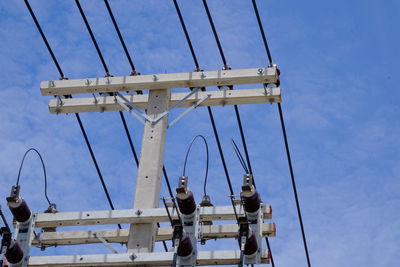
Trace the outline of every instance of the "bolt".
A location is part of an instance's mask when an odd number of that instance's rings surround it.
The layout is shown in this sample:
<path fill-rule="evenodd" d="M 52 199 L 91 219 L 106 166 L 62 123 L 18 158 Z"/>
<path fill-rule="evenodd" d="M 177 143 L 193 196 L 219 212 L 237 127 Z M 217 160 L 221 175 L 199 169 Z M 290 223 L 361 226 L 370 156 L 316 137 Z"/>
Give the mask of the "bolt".
<path fill-rule="evenodd" d="M 143 213 L 140 209 L 136 211 L 135 214 L 139 216 Z"/>
<path fill-rule="evenodd" d="M 85 85 L 87 85 L 87 86 L 91 84 L 92 83 L 88 80 L 90 79 L 86 79 L 86 81 Z"/>
<path fill-rule="evenodd" d="M 137 257 L 133 252 L 129 257 L 133 262 Z"/>
<path fill-rule="evenodd" d="M 261 68 L 258 69 L 258 74 L 261 75 L 264 73 L 264 70 Z"/>
<path fill-rule="evenodd" d="M 159 78 L 155 75 L 153 75 L 153 81 L 157 81 L 158 79 Z"/>
<path fill-rule="evenodd" d="M 111 82 L 112 81 L 108 78 L 107 77 L 106 84 L 110 84 Z"/>
<path fill-rule="evenodd" d="M 201 76 L 201 78 L 205 78 L 206 76 L 202 71 Z"/>
<path fill-rule="evenodd" d="M 50 87 L 55 87 L 55 85 L 54 81 L 50 81 Z"/>

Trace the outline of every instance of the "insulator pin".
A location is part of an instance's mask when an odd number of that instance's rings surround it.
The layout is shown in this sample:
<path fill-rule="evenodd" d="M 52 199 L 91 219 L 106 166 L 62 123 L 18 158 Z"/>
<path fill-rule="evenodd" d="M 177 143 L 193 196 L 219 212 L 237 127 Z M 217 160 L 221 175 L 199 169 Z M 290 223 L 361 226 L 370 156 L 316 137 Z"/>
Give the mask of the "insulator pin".
<path fill-rule="evenodd" d="M 24 257 L 23 252 L 18 242 L 14 241 L 11 241 L 11 243 L 5 254 L 7 261 L 12 264 L 16 264 L 22 261 L 23 257 Z"/>

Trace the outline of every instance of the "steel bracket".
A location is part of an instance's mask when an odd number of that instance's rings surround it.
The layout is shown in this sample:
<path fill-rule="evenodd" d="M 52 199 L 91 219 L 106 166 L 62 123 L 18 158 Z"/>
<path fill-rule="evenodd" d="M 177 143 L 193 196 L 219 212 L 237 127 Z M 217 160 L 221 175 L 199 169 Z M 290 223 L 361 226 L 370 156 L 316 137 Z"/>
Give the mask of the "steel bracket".
<path fill-rule="evenodd" d="M 137 119 L 143 124 L 147 121 L 153 124 L 157 122 L 170 112 L 170 111 L 178 106 L 187 100 L 191 96 L 199 91 L 201 87 L 196 87 L 192 91 L 166 111 L 160 114 L 156 118 L 152 118 L 149 116 L 130 101 L 123 95 L 118 92 L 115 93 L 115 100 L 121 107 L 127 111 Z M 175 119 L 167 126 L 170 127 L 198 106 L 205 100 L 211 96 L 207 95 L 199 100 L 189 107 L 184 111 Z"/>

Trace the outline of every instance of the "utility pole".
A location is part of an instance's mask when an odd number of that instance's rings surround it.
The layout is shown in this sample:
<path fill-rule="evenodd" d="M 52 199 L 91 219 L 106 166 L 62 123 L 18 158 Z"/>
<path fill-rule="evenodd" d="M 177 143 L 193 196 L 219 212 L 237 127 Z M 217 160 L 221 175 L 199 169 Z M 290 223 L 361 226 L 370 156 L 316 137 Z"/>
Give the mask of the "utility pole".
<path fill-rule="evenodd" d="M 206 71 L 165 74 L 93 78 L 45 81 L 40 84 L 43 96 L 56 96 L 49 103 L 49 111 L 54 114 L 126 110 L 144 124 L 144 128 L 139 166 L 137 176 L 133 209 L 126 210 L 47 213 L 34 213 L 30 222 L 24 222 L 33 234 L 22 247 L 54 245 L 64 245 L 94 243 L 102 243 L 109 247 L 111 243 L 127 243 L 127 253 L 117 255 L 111 246 L 112 254 L 90 255 L 43 256 L 29 257 L 29 250 L 24 251 L 26 260 L 25 266 L 46 266 L 50 265 L 65 266 L 84 266 L 169 265 L 173 262 L 180 266 L 188 265 L 249 264 L 269 263 L 269 252 L 262 249 L 261 238 L 267 236 L 275 236 L 275 224 L 262 221 L 271 218 L 271 206 L 259 202 L 259 197 L 253 185 L 252 176 L 244 176 L 241 198 L 233 202 L 233 206 L 204 207 L 197 205 L 187 214 L 180 205 L 176 206 L 174 198 L 165 208 L 159 208 L 162 168 L 164 160 L 164 148 L 167 130 L 194 109 L 203 106 L 217 106 L 281 102 L 281 88 L 266 86 L 279 83 L 279 70 L 274 66 L 266 68 Z M 35 228 L 110 224 L 127 223 L 131 224 L 130 229 L 89 231 L 51 232 L 35 232 Z M 197 242 L 213 238 L 233 238 L 239 236 L 240 250 L 197 251 Z M 173 240 L 175 252 L 154 252 L 154 243 L 162 240 Z M 183 179 L 177 191 L 182 201 L 190 201 L 187 180 Z M 230 86 L 239 84 L 261 84 L 263 88 L 255 89 L 224 90 Z M 174 120 L 169 123 L 168 114 L 172 108 L 187 108 Z M 238 224 L 209 225 L 204 223 L 219 220 L 236 220 Z M 190 93 L 172 93 L 171 88 L 191 88 Z M 172 227 L 156 228 L 156 222 L 171 222 Z M 207 86 L 219 86 L 221 91 L 200 91 Z M 185 254 L 181 250 L 191 246 L 192 250 Z M 145 94 L 133 94 L 138 90 L 149 91 Z M 94 97 L 74 97 L 88 93 Z"/>

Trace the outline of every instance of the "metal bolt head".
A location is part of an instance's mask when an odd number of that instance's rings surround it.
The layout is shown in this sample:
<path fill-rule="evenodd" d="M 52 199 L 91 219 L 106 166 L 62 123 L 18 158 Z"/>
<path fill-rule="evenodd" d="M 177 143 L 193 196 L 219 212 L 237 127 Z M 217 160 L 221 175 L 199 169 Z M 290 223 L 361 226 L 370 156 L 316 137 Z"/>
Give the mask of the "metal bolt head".
<path fill-rule="evenodd" d="M 261 75 L 264 73 L 264 70 L 261 68 L 258 69 L 258 74 Z"/>
<path fill-rule="evenodd" d="M 140 209 L 136 211 L 135 214 L 139 216 L 144 212 L 140 210 Z"/>

